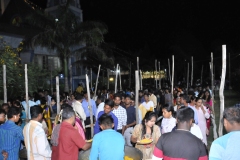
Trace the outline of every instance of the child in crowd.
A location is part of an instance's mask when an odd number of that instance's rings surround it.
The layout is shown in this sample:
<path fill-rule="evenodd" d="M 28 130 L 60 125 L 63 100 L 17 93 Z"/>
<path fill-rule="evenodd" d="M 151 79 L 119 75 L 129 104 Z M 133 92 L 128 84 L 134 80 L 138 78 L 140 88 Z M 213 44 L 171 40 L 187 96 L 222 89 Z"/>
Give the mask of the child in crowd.
<path fill-rule="evenodd" d="M 174 117 L 175 114 L 174 107 L 168 104 L 165 104 L 162 109 L 163 117 L 164 117 L 161 124 L 161 132 L 162 134 L 166 133 L 171 132 L 176 125 L 176 119 Z"/>

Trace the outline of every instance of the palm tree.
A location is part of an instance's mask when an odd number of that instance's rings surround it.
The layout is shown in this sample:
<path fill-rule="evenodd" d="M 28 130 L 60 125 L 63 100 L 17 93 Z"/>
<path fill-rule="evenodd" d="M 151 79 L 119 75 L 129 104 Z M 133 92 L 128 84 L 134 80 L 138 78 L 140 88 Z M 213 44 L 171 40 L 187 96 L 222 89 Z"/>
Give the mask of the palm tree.
<path fill-rule="evenodd" d="M 41 10 L 34 12 L 36 13 L 28 16 L 28 22 L 32 25 L 41 29 L 41 32 L 33 37 L 30 38 L 31 46 L 38 46 L 47 47 L 51 49 L 55 49 L 58 53 L 63 63 L 63 69 L 65 81 L 65 86 L 64 91 L 67 92 L 69 91 L 68 74 L 68 60 L 70 56 L 73 52 L 72 48 L 81 48 L 81 51 L 89 52 L 89 51 L 97 53 L 100 49 L 98 47 L 104 40 L 104 36 L 107 32 L 107 27 L 103 23 L 99 22 L 89 21 L 91 22 L 79 22 L 75 14 L 70 11 L 69 6 L 71 0 L 68 0 L 66 4 L 67 5 L 59 6 L 60 14 L 55 17 L 44 14 Z M 99 52 L 103 55 L 104 55 L 104 52 Z M 74 53 L 80 53 L 75 51 L 74 51 Z"/>

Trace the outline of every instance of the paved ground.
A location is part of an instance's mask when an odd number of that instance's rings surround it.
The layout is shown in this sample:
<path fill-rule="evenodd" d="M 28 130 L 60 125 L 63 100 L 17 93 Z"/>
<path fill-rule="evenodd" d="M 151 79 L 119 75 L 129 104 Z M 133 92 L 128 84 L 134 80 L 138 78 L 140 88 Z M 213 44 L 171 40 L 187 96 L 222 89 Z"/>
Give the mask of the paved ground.
<path fill-rule="evenodd" d="M 224 92 L 225 108 L 228 107 L 233 106 L 238 102 L 240 102 L 240 94 L 234 91 L 230 90 L 225 90 Z M 220 110 L 220 106 L 219 91 L 215 91 L 215 101 L 214 105 L 216 122 L 217 126 L 217 133 L 218 131 L 219 122 L 220 118 L 219 120 Z M 213 130 L 212 132 L 213 127 L 211 126 L 210 130 L 210 134 L 208 138 L 208 148 L 210 149 L 211 144 L 214 139 L 213 138 Z M 226 134 L 226 132 L 224 129 L 224 134 Z"/>

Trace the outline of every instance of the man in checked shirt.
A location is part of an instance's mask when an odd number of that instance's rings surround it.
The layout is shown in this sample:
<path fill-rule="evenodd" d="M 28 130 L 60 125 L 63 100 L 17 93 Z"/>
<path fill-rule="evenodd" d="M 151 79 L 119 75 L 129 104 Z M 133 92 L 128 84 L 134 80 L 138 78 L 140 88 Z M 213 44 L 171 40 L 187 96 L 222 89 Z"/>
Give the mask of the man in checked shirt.
<path fill-rule="evenodd" d="M 125 109 L 121 106 L 120 105 L 121 101 L 121 97 L 123 97 L 119 94 L 115 94 L 114 97 L 114 106 L 113 111 L 112 111 L 117 118 L 118 118 L 118 122 L 117 131 L 118 132 L 122 134 L 124 134 L 124 129 L 126 125 L 127 121 L 127 116 L 126 109 Z"/>

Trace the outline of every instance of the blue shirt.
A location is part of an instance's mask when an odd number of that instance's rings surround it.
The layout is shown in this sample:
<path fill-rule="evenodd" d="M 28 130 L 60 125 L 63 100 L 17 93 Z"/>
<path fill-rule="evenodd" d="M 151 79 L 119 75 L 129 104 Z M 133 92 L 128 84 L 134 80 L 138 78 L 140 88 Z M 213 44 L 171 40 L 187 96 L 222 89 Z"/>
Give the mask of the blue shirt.
<path fill-rule="evenodd" d="M 213 142 L 210 149 L 209 160 L 239 160 L 240 158 L 240 152 L 239 148 L 240 142 L 240 131 L 233 131 L 229 133 L 213 141 Z"/>
<path fill-rule="evenodd" d="M 192 110 L 193 108 L 194 114 L 194 118 L 195 124 L 198 124 L 198 115 L 197 111 L 195 107 L 191 106 L 188 104 L 188 108 L 189 106 Z"/>
<path fill-rule="evenodd" d="M 100 111 L 98 114 L 98 117 L 95 124 L 94 129 L 94 135 L 100 132 L 101 131 L 98 120 L 100 116 L 104 114 L 104 111 Z M 109 115 L 111 115 L 114 121 L 114 130 L 117 130 L 118 123 L 118 119 L 117 118 L 114 114 L 115 113 L 110 112 Z"/>
<path fill-rule="evenodd" d="M 127 125 L 131 124 L 132 123 L 135 121 L 136 121 L 136 108 L 133 106 L 129 106 L 127 109 L 125 106 L 122 108 L 125 108 L 127 113 Z"/>
<path fill-rule="evenodd" d="M 31 107 L 37 105 L 34 101 L 29 100 L 29 111 L 28 116 L 29 114 L 29 119 L 31 119 L 30 108 Z M 27 111 L 26 105 L 27 107 L 26 101 L 25 101 L 21 102 L 21 103 L 25 111 L 26 113 Z"/>
<path fill-rule="evenodd" d="M 90 154 L 89 160 L 98 160 L 99 157 L 99 160 L 123 160 L 124 158 L 124 149 L 125 141 L 122 135 L 116 131 L 111 129 L 106 129 L 108 130 L 103 130 L 103 131 L 97 134 L 93 137 L 93 141 Z"/>
<path fill-rule="evenodd" d="M 23 133 L 23 132 L 20 126 L 17 126 L 13 121 L 9 120 L 7 122 L 0 126 L 0 153 L 4 150 L 8 153 L 8 160 L 18 160 L 19 156 L 19 152 L 21 141 L 22 140 L 24 140 Z M 1 153 L 0 155 L 0 160 L 4 159 Z"/>
<path fill-rule="evenodd" d="M 86 117 L 90 117 L 90 112 L 88 106 L 88 101 L 85 99 L 83 99 L 82 104 L 82 106 L 86 115 Z M 96 105 L 95 101 L 91 99 L 92 111 L 93 115 L 95 115 L 97 108 L 96 110 Z"/>

